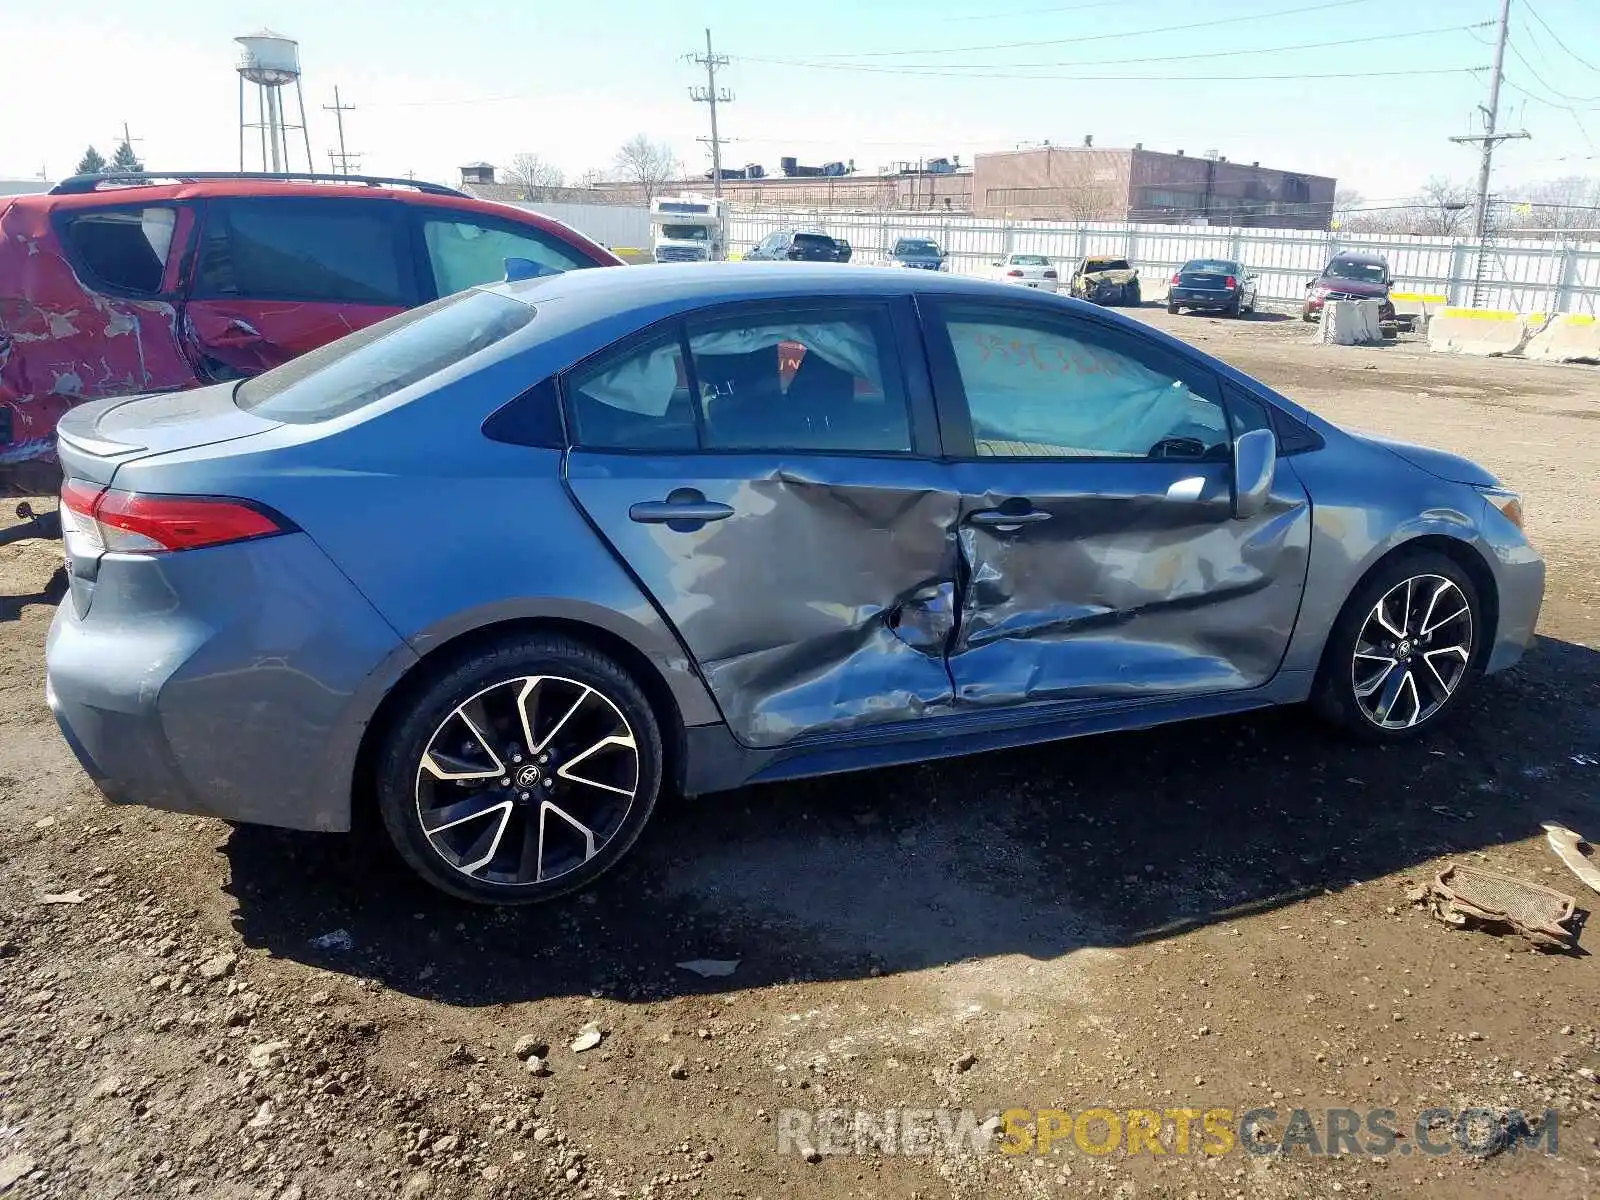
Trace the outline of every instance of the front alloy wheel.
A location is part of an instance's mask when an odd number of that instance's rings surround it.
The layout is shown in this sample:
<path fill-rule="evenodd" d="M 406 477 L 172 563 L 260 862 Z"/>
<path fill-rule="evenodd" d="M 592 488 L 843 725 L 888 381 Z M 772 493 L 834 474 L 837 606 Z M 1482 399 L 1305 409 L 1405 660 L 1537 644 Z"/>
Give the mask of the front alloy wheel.
<path fill-rule="evenodd" d="M 391 837 L 405 861 L 433 885 L 462 898 L 487 903 L 525 903 L 548 899 L 583 886 L 627 852 L 651 813 L 660 783 L 660 739 L 652 711 L 634 681 L 616 664 L 585 646 L 554 637 L 505 644 L 473 655 L 430 685 L 392 732 L 379 766 L 378 802 Z"/>
<path fill-rule="evenodd" d="M 1471 664 L 1474 632 L 1471 607 L 1458 584 L 1438 575 L 1417 575 L 1395 585 L 1372 607 L 1358 637 L 1351 664 L 1353 691 L 1360 709 L 1379 729 L 1404 730 L 1428 720 L 1444 706 L 1462 682 Z"/>
<path fill-rule="evenodd" d="M 1323 714 L 1359 737 L 1380 741 L 1403 740 L 1431 726 L 1468 691 L 1478 672 L 1483 623 L 1480 597 L 1471 579 L 1457 563 L 1442 554 L 1421 550 L 1391 559 L 1353 592 L 1330 631 L 1313 699 Z"/>

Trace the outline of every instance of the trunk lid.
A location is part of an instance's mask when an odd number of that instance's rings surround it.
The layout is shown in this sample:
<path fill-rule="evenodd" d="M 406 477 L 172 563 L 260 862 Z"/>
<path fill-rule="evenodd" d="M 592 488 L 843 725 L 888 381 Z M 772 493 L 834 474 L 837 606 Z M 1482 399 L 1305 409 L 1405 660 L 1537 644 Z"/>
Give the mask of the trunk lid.
<path fill-rule="evenodd" d="M 1227 274 L 1222 272 L 1203 270 L 1181 272 L 1179 278 L 1179 286 L 1191 288 L 1206 289 L 1219 289 L 1226 290 Z"/>
<path fill-rule="evenodd" d="M 221 443 L 271 430 L 282 423 L 240 410 L 233 402 L 234 381 L 197 389 L 110 398 L 81 405 L 64 414 L 58 424 L 58 453 L 65 476 L 108 486 L 121 464 L 151 455 Z"/>

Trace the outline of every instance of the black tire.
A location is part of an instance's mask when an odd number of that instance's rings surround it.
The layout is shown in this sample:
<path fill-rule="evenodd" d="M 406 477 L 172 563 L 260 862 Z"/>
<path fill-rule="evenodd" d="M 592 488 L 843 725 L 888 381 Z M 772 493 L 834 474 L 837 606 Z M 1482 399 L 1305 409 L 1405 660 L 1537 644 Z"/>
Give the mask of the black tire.
<path fill-rule="evenodd" d="M 410 697 L 381 744 L 374 771 L 378 808 L 387 833 L 404 862 L 431 885 L 455 897 L 480 904 L 521 905 L 549 900 L 586 886 L 630 850 L 652 814 L 662 783 L 661 735 L 655 714 L 635 680 L 612 660 L 581 643 L 556 635 L 520 637 L 484 648 L 444 668 Z M 502 788 L 498 779 L 429 779 L 422 760 L 437 739 L 449 744 L 451 769 L 502 768 L 513 787 Z M 437 812 L 459 786 L 463 801 L 480 799 L 490 810 L 434 830 L 439 849 L 422 825 L 424 811 Z M 546 837 L 558 848 L 576 843 L 579 861 L 540 880 L 546 861 Z M 530 752 L 520 767 L 505 761 L 520 750 L 523 695 L 528 696 L 530 734 L 551 761 Z M 537 846 L 532 881 L 509 881 L 511 855 L 519 856 L 517 870 L 527 868 L 525 830 Z M 489 838 L 489 847 L 478 841 L 453 864 L 444 854 L 475 837 Z M 583 775 L 609 773 L 610 785 L 565 773 L 587 760 Z M 490 848 L 491 859 L 474 871 L 468 870 L 483 848 Z M 599 748 L 571 750 L 567 741 L 607 743 Z M 476 703 L 476 718 L 463 718 L 457 710 Z M 632 783 L 631 798 L 613 800 Z M 567 715 L 547 733 L 561 711 Z M 530 692 L 526 680 L 541 680 Z M 485 724 L 483 740 L 473 736 Z"/>
<path fill-rule="evenodd" d="M 1236 319 L 1240 317 L 1242 310 L 1240 298 L 1236 298 L 1223 309 L 1223 315 L 1227 317 Z"/>
<path fill-rule="evenodd" d="M 1177 315 L 1180 311 L 1180 306 L 1170 303 L 1167 306 L 1167 311 L 1169 315 Z"/>
<path fill-rule="evenodd" d="M 1350 595 L 1330 633 L 1313 692 L 1313 703 L 1320 714 L 1352 735 L 1369 742 L 1407 741 L 1434 727 L 1469 692 L 1482 670 L 1483 604 L 1471 577 L 1452 559 L 1433 551 L 1400 553 L 1384 563 Z M 1387 722 L 1399 722 L 1411 716 L 1406 705 L 1415 702 L 1415 719 L 1401 727 L 1379 721 L 1358 689 L 1358 671 L 1366 676 L 1361 682 L 1393 680 L 1396 671 L 1411 671 L 1415 677 L 1409 685 L 1401 677 L 1397 696 L 1387 707 Z M 1452 612 L 1457 595 L 1466 608 L 1464 659 L 1444 645 L 1462 640 L 1462 621 L 1452 622 L 1424 638 L 1417 636 L 1430 620 L 1435 622 L 1449 614 L 1437 606 L 1428 611 L 1430 597 Z M 1392 645 L 1374 644 L 1363 631 L 1377 631 L 1382 638 L 1393 638 L 1392 630 L 1376 622 L 1375 607 L 1389 597 L 1388 608 L 1390 623 L 1407 634 Z M 1411 611 L 1400 621 L 1402 597 L 1397 590 L 1409 580 L 1417 581 Z M 1380 687 L 1368 697 L 1373 706 L 1381 706 L 1384 690 Z M 1385 672 L 1386 655 L 1396 655 L 1392 666 Z M 1447 581 L 1455 590 L 1438 590 L 1438 584 Z"/>

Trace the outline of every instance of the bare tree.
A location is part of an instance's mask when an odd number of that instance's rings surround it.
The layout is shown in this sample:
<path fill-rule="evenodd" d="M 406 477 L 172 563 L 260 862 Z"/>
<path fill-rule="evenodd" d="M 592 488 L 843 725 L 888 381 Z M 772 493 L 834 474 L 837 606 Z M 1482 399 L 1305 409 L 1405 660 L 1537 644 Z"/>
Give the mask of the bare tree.
<path fill-rule="evenodd" d="M 1336 228 L 1345 229 L 1353 221 L 1365 200 L 1363 194 L 1352 188 L 1339 188 L 1334 192 L 1332 213 Z"/>
<path fill-rule="evenodd" d="M 531 152 L 519 152 L 513 156 L 503 173 L 506 181 L 520 188 L 523 200 L 535 200 L 548 199 L 552 190 L 559 188 L 564 185 L 564 174 L 559 168 Z"/>
<path fill-rule="evenodd" d="M 1436 176 L 1430 178 L 1415 198 L 1409 221 L 1411 228 L 1404 231 L 1422 234 L 1454 236 L 1463 233 L 1471 227 L 1474 194 L 1470 186 Z"/>
<path fill-rule="evenodd" d="M 1600 177 L 1569 176 L 1507 189 L 1507 203 L 1502 214 L 1507 225 L 1528 229 L 1553 230 L 1600 229 Z"/>
<path fill-rule="evenodd" d="M 648 205 L 662 185 L 674 178 L 679 172 L 680 166 L 670 147 L 664 143 L 653 142 L 641 132 L 630 139 L 619 149 L 615 158 L 615 167 L 620 179 L 638 186 L 642 192 L 644 203 Z"/>

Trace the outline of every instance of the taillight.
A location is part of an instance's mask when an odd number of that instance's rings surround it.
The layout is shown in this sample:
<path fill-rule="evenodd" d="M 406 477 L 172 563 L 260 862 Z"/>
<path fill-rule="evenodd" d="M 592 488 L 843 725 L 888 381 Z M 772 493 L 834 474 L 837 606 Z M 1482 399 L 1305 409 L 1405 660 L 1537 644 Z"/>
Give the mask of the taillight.
<path fill-rule="evenodd" d="M 1024 276 L 1024 272 L 1020 269 L 1012 269 L 1007 272 L 1007 276 L 1020 278 Z"/>
<path fill-rule="evenodd" d="M 1055 269 L 1047 269 L 1042 272 L 1042 277 L 1048 279 L 1054 279 L 1059 278 Z"/>
<path fill-rule="evenodd" d="M 78 480 L 67 480 L 61 490 L 63 533 L 70 547 L 81 538 L 83 551 L 158 553 L 210 547 L 289 532 L 295 527 L 282 517 L 248 501 L 226 497 L 151 495 L 112 489 L 100 489 Z"/>
<path fill-rule="evenodd" d="M 1174 285 L 1180 284 L 1180 273 L 1174 272 L 1169 282 Z"/>
<path fill-rule="evenodd" d="M 1232 289 L 1237 288 L 1237 282 L 1236 277 L 1232 275 L 1228 275 L 1225 279 L 1225 287 Z"/>

